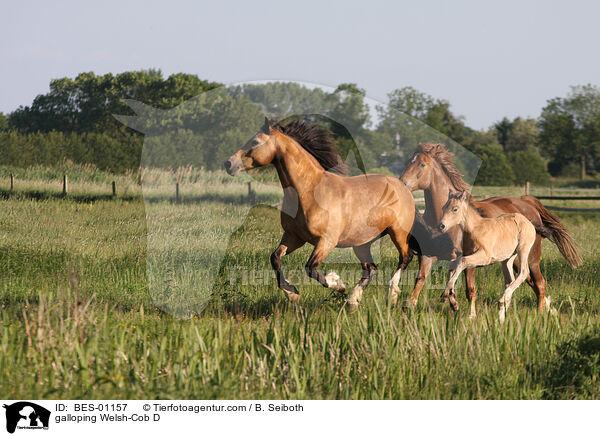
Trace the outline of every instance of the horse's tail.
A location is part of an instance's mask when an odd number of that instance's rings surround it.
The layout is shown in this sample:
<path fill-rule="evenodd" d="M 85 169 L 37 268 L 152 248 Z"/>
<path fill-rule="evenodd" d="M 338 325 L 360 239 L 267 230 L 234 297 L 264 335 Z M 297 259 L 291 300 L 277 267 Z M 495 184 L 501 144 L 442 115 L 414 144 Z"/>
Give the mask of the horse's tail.
<path fill-rule="evenodd" d="M 542 220 L 541 227 L 534 224 L 537 232 L 543 237 L 547 238 L 553 242 L 570 265 L 575 268 L 583 263 L 582 258 L 578 252 L 572 235 L 560 221 L 557 216 L 544 207 L 542 203 L 536 198 L 532 196 L 524 196 L 522 199 L 532 204 L 539 213 Z"/>
<path fill-rule="evenodd" d="M 431 227 L 426 223 L 421 213 L 415 209 L 415 219 L 410 233 L 409 244 L 410 248 L 418 254 L 428 256 L 435 256 L 441 258 L 451 258 L 454 251 L 454 245 L 451 238 L 448 234 L 439 232 L 438 230 Z"/>

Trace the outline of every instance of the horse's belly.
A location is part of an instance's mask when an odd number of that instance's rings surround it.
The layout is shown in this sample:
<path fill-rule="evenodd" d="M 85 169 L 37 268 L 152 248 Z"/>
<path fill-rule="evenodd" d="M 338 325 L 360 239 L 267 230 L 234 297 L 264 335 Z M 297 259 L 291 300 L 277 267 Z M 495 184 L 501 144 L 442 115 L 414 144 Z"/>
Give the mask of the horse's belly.
<path fill-rule="evenodd" d="M 350 247 L 359 246 L 367 243 L 372 241 L 378 237 L 383 231 L 375 231 L 372 229 L 369 230 L 341 236 L 338 242 L 337 247 L 343 248 Z"/>

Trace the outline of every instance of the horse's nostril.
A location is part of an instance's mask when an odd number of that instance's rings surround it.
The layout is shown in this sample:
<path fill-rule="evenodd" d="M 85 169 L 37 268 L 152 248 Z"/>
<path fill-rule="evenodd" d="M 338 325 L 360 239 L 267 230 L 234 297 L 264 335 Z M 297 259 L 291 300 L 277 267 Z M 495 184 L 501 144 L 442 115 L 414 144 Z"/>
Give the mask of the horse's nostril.
<path fill-rule="evenodd" d="M 229 170 L 230 169 L 232 164 L 231 165 L 231 161 L 227 160 L 226 160 L 223 165 L 226 170 Z"/>
<path fill-rule="evenodd" d="M 444 223 L 440 224 L 439 228 L 441 229 L 439 230 L 444 230 L 445 229 L 445 225 L 443 224 Z"/>

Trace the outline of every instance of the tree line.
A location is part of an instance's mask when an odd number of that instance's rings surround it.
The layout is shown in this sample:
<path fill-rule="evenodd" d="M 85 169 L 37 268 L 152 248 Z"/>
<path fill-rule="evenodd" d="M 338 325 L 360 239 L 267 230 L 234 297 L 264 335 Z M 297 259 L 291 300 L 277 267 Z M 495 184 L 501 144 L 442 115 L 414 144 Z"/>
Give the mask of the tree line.
<path fill-rule="evenodd" d="M 55 165 L 66 159 L 82 164 L 91 163 L 102 169 L 119 172 L 137 168 L 140 164 L 162 167 L 186 165 L 217 169 L 224 158 L 241 146 L 259 127 L 264 113 L 283 118 L 302 115 L 324 124 L 334 132 L 342 155 L 353 161 L 357 171 L 363 169 L 399 172 L 420 141 L 446 142 L 466 162 L 466 152 L 459 145 L 483 160 L 475 182 L 484 185 L 522 184 L 526 181 L 544 185 L 553 176 L 586 178 L 600 170 L 600 88 L 590 85 L 573 87 L 567 95 L 549 100 L 537 119 L 504 118 L 485 130 L 474 130 L 466 125 L 464 118 L 454 113 L 448 101 L 437 99 L 408 86 L 388 93 L 388 102 L 372 108 L 367 103 L 364 91 L 355 84 L 342 84 L 332 91 L 285 82 L 231 86 L 205 81 L 192 74 L 174 74 L 165 79 L 158 69 L 115 74 L 97 75 L 90 73 L 50 81 L 49 92 L 37 96 L 30 106 L 22 106 L 7 115 L 0 113 L 0 159 L 2 164 L 16 166 Z M 119 121 L 112 114 L 125 114 Z"/>

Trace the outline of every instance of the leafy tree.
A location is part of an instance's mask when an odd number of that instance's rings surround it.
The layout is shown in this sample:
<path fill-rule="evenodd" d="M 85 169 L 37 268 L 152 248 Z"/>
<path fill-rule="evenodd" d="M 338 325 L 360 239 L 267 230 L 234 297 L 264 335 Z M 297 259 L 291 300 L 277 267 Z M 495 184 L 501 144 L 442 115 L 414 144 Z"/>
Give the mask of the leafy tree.
<path fill-rule="evenodd" d="M 271 82 L 263 84 L 246 84 L 228 88 L 234 96 L 243 95 L 261 107 L 267 115 L 283 118 L 295 115 L 306 114 L 324 114 L 328 112 L 328 94 L 320 88 L 310 89 L 297 83 L 289 82 Z"/>
<path fill-rule="evenodd" d="M 387 136 L 388 149 L 381 152 L 380 157 L 380 164 L 385 165 L 389 159 L 395 159 L 395 154 L 391 152 L 393 147 L 399 152 L 411 153 L 422 140 L 427 129 L 423 121 L 428 111 L 434 103 L 434 98 L 411 87 L 405 87 L 388 93 L 388 105 L 380 105 L 376 108 L 380 121 L 377 130 L 380 134 Z"/>
<path fill-rule="evenodd" d="M 160 70 L 148 70 L 121 73 L 114 76 L 110 74 L 98 76 L 91 72 L 79 74 L 75 79 L 65 78 L 51 80 L 50 91 L 46 94 L 37 96 L 30 107 L 20 107 L 10 115 L 10 124 L 22 132 L 48 132 L 54 130 L 66 132 L 100 132 L 118 135 L 124 134 L 122 127 L 112 116 L 113 113 L 122 113 L 129 110 L 122 99 L 134 99 L 159 108 L 171 108 L 205 91 L 216 88 L 218 84 L 203 81 L 192 75 L 184 74 L 175 74 L 164 80 Z"/>
<path fill-rule="evenodd" d="M 395 120 L 398 112 L 400 112 L 416 119 L 423 120 L 430 109 L 434 106 L 435 101 L 432 97 L 409 86 L 403 88 L 394 90 L 388 94 L 388 105 L 395 111 L 388 111 L 383 107 L 379 107 L 378 110 L 382 118 L 382 122 Z"/>
<path fill-rule="evenodd" d="M 454 140 L 460 143 L 465 141 L 467 133 L 463 118 L 452 113 L 450 109 L 450 103 L 444 100 L 437 100 L 428 110 L 424 118 L 424 122 L 433 128 Z"/>
<path fill-rule="evenodd" d="M 539 131 L 536 120 L 532 119 L 523 119 L 519 116 L 510 122 L 505 116 L 501 121 L 495 124 L 494 127 L 498 141 L 506 152 L 512 152 L 525 150 L 529 148 L 537 146 L 538 142 Z"/>
<path fill-rule="evenodd" d="M 353 134 L 360 134 L 370 126 L 370 120 L 369 107 L 364 101 L 365 91 L 351 82 L 346 84 L 340 84 L 333 93 L 329 96 L 330 102 L 330 109 L 327 115 L 347 128 Z"/>
<path fill-rule="evenodd" d="M 8 119 L 1 111 L 0 113 L 0 131 L 4 131 L 8 129 Z"/>
<path fill-rule="evenodd" d="M 554 174 L 559 173 L 563 167 L 573 162 L 578 162 L 580 166 L 580 179 L 584 179 L 588 169 L 594 169 L 599 163 L 597 150 L 600 143 L 600 88 L 590 85 L 572 87 L 570 93 L 564 98 L 555 98 L 549 101 L 542 111 L 540 122 L 540 140 L 543 152 L 552 160 L 549 165 L 550 171 Z"/>
<path fill-rule="evenodd" d="M 476 183 L 482 185 L 494 186 L 515 184 L 515 175 L 508 158 L 498 140 L 494 129 L 486 131 L 473 131 L 465 141 L 464 145 L 469 150 L 478 156 L 482 161 L 481 165 L 477 174 Z"/>

